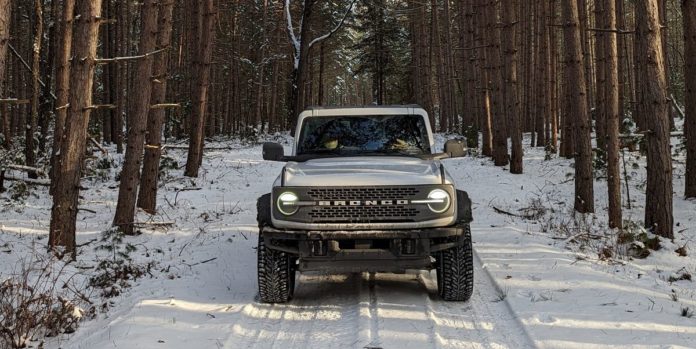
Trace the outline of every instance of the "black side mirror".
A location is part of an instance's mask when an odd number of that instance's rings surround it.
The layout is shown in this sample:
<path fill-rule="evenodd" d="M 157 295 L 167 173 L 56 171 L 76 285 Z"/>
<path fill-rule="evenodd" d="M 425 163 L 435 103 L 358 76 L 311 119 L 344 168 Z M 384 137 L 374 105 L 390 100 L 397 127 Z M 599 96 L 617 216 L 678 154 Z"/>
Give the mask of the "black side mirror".
<path fill-rule="evenodd" d="M 263 159 L 270 161 L 282 161 L 285 156 L 284 154 L 284 150 L 283 146 L 277 143 L 267 142 L 263 144 Z"/>
<path fill-rule="evenodd" d="M 453 140 L 448 140 L 445 144 L 444 149 L 444 153 L 448 154 L 452 158 L 457 158 L 465 156 L 467 150 L 465 141 L 462 139 L 457 139 Z"/>

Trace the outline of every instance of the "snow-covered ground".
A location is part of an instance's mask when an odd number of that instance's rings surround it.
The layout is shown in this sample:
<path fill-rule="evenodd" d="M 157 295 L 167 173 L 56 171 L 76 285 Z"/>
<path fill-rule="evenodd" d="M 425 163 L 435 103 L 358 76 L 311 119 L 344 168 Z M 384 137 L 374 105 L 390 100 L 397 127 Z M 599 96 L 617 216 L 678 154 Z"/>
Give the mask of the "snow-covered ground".
<path fill-rule="evenodd" d="M 158 214 L 152 217 L 140 212 L 137 221 L 174 223 L 124 240 L 137 248 L 130 254 L 135 263 L 150 264 L 152 269 L 119 296 L 103 301 L 93 291 L 92 298 L 99 309 L 95 319 L 84 321 L 76 333 L 48 339 L 47 348 L 442 348 L 685 348 L 696 347 L 696 318 L 682 316 L 682 308 L 696 309 L 696 288 L 690 280 L 671 281 L 669 277 L 696 273 L 696 202 L 682 200 L 683 166 L 678 163 L 675 172 L 675 219 L 678 224 L 675 242 L 662 241 L 663 248 L 644 259 L 631 259 L 615 242 L 615 234 L 606 231 L 606 182 L 596 183 L 597 215 L 577 219 L 586 222 L 587 230 L 571 229 L 573 196 L 572 161 L 561 159 L 544 160 L 543 150 L 527 149 L 524 175 L 516 176 L 477 156 L 445 161 L 447 168 L 474 200 L 474 237 L 477 261 L 475 294 L 469 303 L 449 303 L 438 300 L 433 273 L 402 274 L 300 275 L 295 299 L 287 305 L 267 305 L 256 302 L 256 248 L 255 198 L 268 191 L 283 164 L 261 161 L 261 148 L 230 141 L 211 145 L 231 148 L 206 152 L 200 179 L 182 179 L 175 170 L 160 192 Z M 37 188 L 22 204 L 0 195 L 0 279 L 17 270 L 18 262 L 33 252 L 45 253 L 51 201 L 44 188 Z M 78 225 L 79 260 L 67 270 L 79 274 L 74 280 L 86 280 L 107 252 L 95 250 L 102 232 L 111 226 L 118 189 L 111 170 L 103 181 L 98 173 L 84 183 Z M 642 220 L 644 171 L 631 155 L 627 159 L 634 208 L 625 212 L 625 219 Z M 171 148 L 167 154 L 183 165 L 186 151 Z M 543 218 L 519 218 L 500 211 L 522 216 L 545 209 Z M 673 251 L 685 245 L 689 256 L 680 257 Z M 600 251 L 612 250 L 611 258 Z"/>

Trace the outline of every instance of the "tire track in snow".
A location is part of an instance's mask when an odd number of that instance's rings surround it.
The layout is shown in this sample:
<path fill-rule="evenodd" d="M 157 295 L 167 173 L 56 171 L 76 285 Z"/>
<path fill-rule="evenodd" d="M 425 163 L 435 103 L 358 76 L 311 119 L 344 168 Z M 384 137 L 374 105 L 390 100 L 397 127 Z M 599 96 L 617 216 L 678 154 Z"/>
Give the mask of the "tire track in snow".
<path fill-rule="evenodd" d="M 471 303 L 475 309 L 474 314 L 494 314 L 498 323 L 491 322 L 496 325 L 496 332 L 501 333 L 512 348 L 536 348 L 536 344 L 532 339 L 524 325 L 517 316 L 506 299 L 495 302 L 496 298 L 506 294 L 490 273 L 488 269 L 484 267 L 479 255 L 474 248 L 474 262 L 475 270 L 479 271 L 477 274 L 481 280 L 488 287 L 476 287 L 484 301 Z"/>

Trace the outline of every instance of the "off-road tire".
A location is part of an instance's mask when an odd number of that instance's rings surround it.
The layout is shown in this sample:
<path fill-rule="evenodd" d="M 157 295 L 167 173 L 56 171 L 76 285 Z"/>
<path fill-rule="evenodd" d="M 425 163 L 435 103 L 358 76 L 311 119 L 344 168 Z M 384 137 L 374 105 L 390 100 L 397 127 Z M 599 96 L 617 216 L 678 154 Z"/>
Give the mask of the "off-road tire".
<path fill-rule="evenodd" d="M 474 272 L 473 255 L 470 226 L 467 223 L 464 227 L 463 243 L 460 246 L 445 250 L 438 253 L 436 269 L 438 289 L 439 294 L 444 301 L 468 301 L 472 296 L 474 285 Z"/>
<path fill-rule="evenodd" d="M 260 198 L 257 203 L 257 220 L 259 224 L 259 236 L 257 252 L 258 262 L 257 266 L 259 298 L 262 303 L 285 303 L 292 299 L 294 293 L 295 283 L 295 258 L 287 253 L 268 248 L 261 233 L 261 229 L 265 226 L 270 226 L 270 195 L 266 194 Z"/>

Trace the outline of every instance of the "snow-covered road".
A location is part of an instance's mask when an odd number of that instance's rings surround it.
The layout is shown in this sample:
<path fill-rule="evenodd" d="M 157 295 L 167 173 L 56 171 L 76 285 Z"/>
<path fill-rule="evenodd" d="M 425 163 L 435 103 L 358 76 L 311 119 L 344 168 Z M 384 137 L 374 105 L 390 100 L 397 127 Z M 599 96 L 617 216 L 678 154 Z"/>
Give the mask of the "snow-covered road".
<path fill-rule="evenodd" d="M 245 261 L 229 256 L 207 264 L 192 274 L 198 281 L 193 285 L 187 280 L 169 282 L 166 289 L 154 288 L 149 296 L 142 295 L 137 303 L 115 316 L 107 323 L 74 344 L 76 348 L 95 348 L 107 345 L 117 348 L 272 348 L 284 349 L 325 348 L 415 348 L 532 348 L 524 330 L 504 302 L 499 301 L 499 294 L 484 271 L 477 265 L 476 291 L 471 301 L 466 303 L 447 303 L 438 299 L 433 278 L 428 273 L 396 275 L 390 274 L 300 275 L 295 299 L 288 305 L 270 305 L 257 303 L 255 284 L 248 271 L 254 269 L 253 253 L 241 253 Z"/>
<path fill-rule="evenodd" d="M 696 260 L 691 244 L 689 257 L 677 257 L 673 249 L 696 239 L 696 203 L 675 199 L 676 219 L 685 229 L 674 243 L 662 241 L 666 247 L 646 260 L 598 259 L 596 253 L 605 240 L 591 240 L 586 248 L 572 243 L 573 237 L 544 221 L 523 220 L 496 212 L 493 206 L 513 212 L 535 205 L 545 205 L 552 214 L 572 220 L 567 203 L 572 201 L 571 163 L 560 158 L 545 162 L 543 150 L 527 149 L 525 176 L 515 176 L 492 166 L 488 160 L 473 157 L 445 162 L 461 189 L 468 190 L 474 202 L 473 240 L 477 252 L 474 297 L 468 302 L 442 302 L 437 295 L 435 277 L 428 273 L 395 274 L 300 275 L 295 298 L 290 304 L 268 305 L 257 302 L 255 198 L 268 191 L 283 164 L 260 161 L 260 146 L 245 147 L 230 141 L 234 150 L 206 152 L 201 179 L 181 179 L 178 172 L 163 179 L 158 216 L 139 213 L 139 221 L 173 222 L 173 227 L 126 238 L 137 250 L 130 255 L 136 263 L 154 262 L 153 274 L 137 280 L 125 293 L 108 300 L 108 311 L 98 313 L 96 319 L 84 322 L 76 333 L 48 340 L 44 347 L 73 349 L 130 348 L 204 349 L 209 348 L 381 348 L 385 349 L 474 348 L 696 348 L 696 320 L 679 315 L 681 308 L 696 309 L 696 292 L 691 281 L 668 281 L 676 271 L 696 271 Z M 6 205 L 0 212 L 0 248 L 14 253 L 0 253 L 0 276 L 12 271 L 20 258 L 35 249 L 43 253 L 51 206 L 50 197 L 40 192 L 21 205 Z M 117 184 L 111 180 L 86 182 L 81 207 L 87 208 L 78 216 L 78 272 L 93 269 L 102 257 L 95 249 L 102 232 L 112 224 Z M 601 229 L 604 205 L 601 193 L 598 197 L 599 213 L 590 224 Z M 185 152 L 172 149 L 169 155 L 183 164 Z M 637 171 L 631 176 L 640 184 L 643 175 Z M 632 195 L 642 201 L 639 188 Z M 626 215 L 636 215 L 640 207 Z"/>

